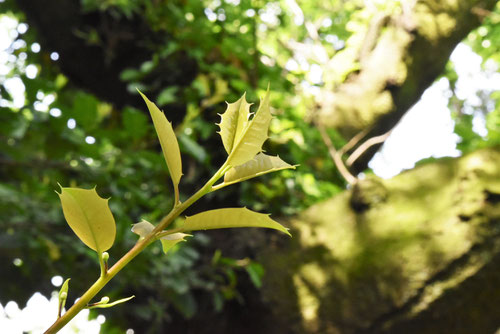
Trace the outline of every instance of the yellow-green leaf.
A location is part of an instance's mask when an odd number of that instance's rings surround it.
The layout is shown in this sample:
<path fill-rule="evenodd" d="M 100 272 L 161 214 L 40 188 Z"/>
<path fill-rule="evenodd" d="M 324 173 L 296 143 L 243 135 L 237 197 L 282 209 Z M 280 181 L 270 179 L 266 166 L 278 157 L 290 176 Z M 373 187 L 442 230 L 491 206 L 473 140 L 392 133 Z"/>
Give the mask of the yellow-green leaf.
<path fill-rule="evenodd" d="M 230 131 L 234 131 L 234 140 L 227 162 L 232 167 L 241 165 L 255 157 L 256 154 L 262 151 L 262 144 L 268 139 L 268 130 L 270 122 L 272 118 L 269 105 L 269 90 L 268 90 L 257 111 L 253 118 L 250 121 L 244 122 L 241 114 L 235 122 L 233 119 L 233 127 L 227 127 Z M 241 125 L 243 128 L 241 132 L 237 132 L 240 127 L 239 119 L 241 118 Z M 243 110 L 243 117 L 245 113 Z"/>
<path fill-rule="evenodd" d="M 132 296 L 125 298 L 109 303 L 109 299 L 108 297 L 104 297 L 101 301 L 91 305 L 87 306 L 87 309 L 102 308 L 109 308 L 114 306 L 128 301 L 134 298 L 135 297 L 133 294 Z M 102 300 L 105 299 L 104 301 Z"/>
<path fill-rule="evenodd" d="M 89 247 L 99 253 L 108 250 L 114 243 L 116 232 L 116 228 L 115 221 L 108 205 L 108 199 L 104 199 L 99 196 L 95 189 L 67 188 L 61 187 L 61 193 L 59 195 L 62 205 L 64 215 L 67 222 L 76 235 Z"/>
<path fill-rule="evenodd" d="M 58 295 L 58 301 L 59 299 L 58 308 L 58 317 L 60 317 L 63 309 L 64 309 L 67 298 L 69 285 L 70 278 L 66 279 L 61 288 Z"/>
<path fill-rule="evenodd" d="M 59 292 L 59 300 L 64 299 L 66 299 L 66 297 L 63 298 L 63 293 L 65 293 L 67 297 L 67 295 L 69 287 L 69 282 L 71 278 L 69 278 L 65 280 Z"/>
<path fill-rule="evenodd" d="M 239 166 L 231 168 L 224 176 L 224 183 L 231 184 L 239 182 L 268 173 L 280 170 L 287 169 L 295 169 L 295 167 L 285 162 L 277 156 L 270 156 L 263 153 L 260 153 L 251 160 Z"/>
<path fill-rule="evenodd" d="M 133 225 L 131 231 L 134 233 L 139 235 L 141 240 L 142 239 L 144 238 L 148 235 L 154 230 L 155 226 L 149 222 L 145 220 L 142 220 L 141 222 L 134 224 Z"/>
<path fill-rule="evenodd" d="M 244 227 L 259 227 L 275 229 L 290 235 L 289 230 L 270 218 L 268 214 L 263 214 L 252 211 L 246 208 L 225 208 L 223 209 L 209 210 L 186 218 L 185 222 L 183 226 L 183 230 L 188 231 L 214 229 Z"/>
<path fill-rule="evenodd" d="M 250 115 L 249 110 L 251 105 L 245 100 L 245 93 L 239 100 L 234 103 L 227 103 L 227 108 L 224 114 L 221 115 L 220 132 L 219 132 L 222 139 L 223 145 L 227 153 L 230 154 L 233 148 L 240 138 L 242 133 L 248 123 Z"/>
<path fill-rule="evenodd" d="M 174 246 L 181 241 L 185 241 L 185 237 L 191 236 L 192 235 L 181 233 L 172 233 L 174 234 L 169 234 L 162 237 L 160 239 L 164 253 L 166 253 Z M 133 225 L 132 232 L 138 234 L 141 240 L 148 235 L 154 230 L 155 226 L 147 221 L 143 220 L 138 223 Z"/>
<path fill-rule="evenodd" d="M 139 91 L 144 100 L 145 101 L 151 115 L 155 129 L 159 138 L 165 160 L 174 186 L 175 194 L 178 195 L 178 187 L 182 174 L 182 162 L 178 142 L 171 124 L 167 119 L 163 112 L 160 111 L 158 107 Z"/>
<path fill-rule="evenodd" d="M 161 238 L 160 240 L 162 244 L 162 248 L 164 253 L 166 254 L 170 249 L 178 243 L 184 241 L 185 241 L 185 237 L 191 236 L 191 235 L 183 233 L 172 233 L 174 234 L 167 235 Z"/>

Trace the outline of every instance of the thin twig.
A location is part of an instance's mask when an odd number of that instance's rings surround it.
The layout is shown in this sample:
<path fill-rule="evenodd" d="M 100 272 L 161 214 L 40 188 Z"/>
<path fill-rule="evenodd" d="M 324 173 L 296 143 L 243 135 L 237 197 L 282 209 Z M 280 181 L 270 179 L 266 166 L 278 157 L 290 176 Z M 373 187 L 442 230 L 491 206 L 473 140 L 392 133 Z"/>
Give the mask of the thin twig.
<path fill-rule="evenodd" d="M 319 131 L 323 140 L 329 151 L 329 153 L 333 160 L 337 168 L 344 179 L 351 185 L 355 184 L 357 182 L 357 178 L 350 173 L 345 166 L 340 153 L 335 148 L 330 138 L 326 132 L 325 128 L 321 125 L 316 125 Z"/>
<path fill-rule="evenodd" d="M 493 24 L 494 23 L 498 23 L 500 20 L 500 15 L 496 13 L 486 9 L 475 6 L 471 10 L 472 13 L 478 16 L 481 20 L 489 16 Z"/>
<path fill-rule="evenodd" d="M 392 129 L 387 132 L 381 135 L 373 137 L 367 140 L 356 149 L 349 157 L 346 162 L 347 166 L 352 166 L 353 163 L 369 148 L 374 145 L 384 142 L 391 133 Z"/>
<path fill-rule="evenodd" d="M 348 143 L 343 146 L 339 151 L 342 154 L 346 153 L 348 151 L 361 141 L 361 139 L 363 139 L 373 127 L 368 127 L 363 130 L 350 139 Z"/>
<path fill-rule="evenodd" d="M 315 41 L 319 41 L 319 35 L 317 30 L 314 24 L 310 21 L 306 21 L 305 24 L 306 30 L 308 33 L 309 37 Z"/>

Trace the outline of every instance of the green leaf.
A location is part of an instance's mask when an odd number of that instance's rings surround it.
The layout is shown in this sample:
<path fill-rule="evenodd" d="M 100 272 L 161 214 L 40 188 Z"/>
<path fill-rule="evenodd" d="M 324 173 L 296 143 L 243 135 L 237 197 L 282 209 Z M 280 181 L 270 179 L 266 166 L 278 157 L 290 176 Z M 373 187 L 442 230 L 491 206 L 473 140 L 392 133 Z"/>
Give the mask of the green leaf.
<path fill-rule="evenodd" d="M 190 137 L 182 133 L 179 136 L 179 140 L 181 147 L 182 152 L 189 154 L 193 157 L 198 161 L 202 163 L 206 161 L 208 157 L 206 150 L 200 145 Z"/>
<path fill-rule="evenodd" d="M 131 231 L 134 233 L 139 235 L 141 240 L 142 239 L 144 238 L 148 235 L 154 230 L 155 226 L 149 222 L 145 220 L 142 220 L 141 222 L 134 224 L 133 225 Z"/>
<path fill-rule="evenodd" d="M 120 73 L 120 79 L 123 81 L 128 81 L 139 80 L 141 77 L 141 72 L 135 69 L 127 68 Z"/>
<path fill-rule="evenodd" d="M 125 132 L 127 138 L 138 139 L 142 138 L 149 130 L 149 121 L 146 115 L 138 110 L 129 107 L 125 107 L 122 112 L 122 121 Z"/>
<path fill-rule="evenodd" d="M 132 296 L 115 301 L 111 303 L 108 303 L 109 299 L 110 298 L 104 297 L 101 301 L 94 304 L 87 306 L 87 309 L 100 308 L 109 308 L 121 303 L 127 302 L 128 301 L 135 297 L 133 294 Z M 105 301 L 104 298 L 107 298 Z"/>
<path fill-rule="evenodd" d="M 285 162 L 277 156 L 270 156 L 263 153 L 260 153 L 251 160 L 239 166 L 233 167 L 225 174 L 224 179 L 224 183 L 231 184 L 239 182 L 255 177 L 268 173 L 280 170 L 287 169 L 295 169 L 295 167 Z"/>
<path fill-rule="evenodd" d="M 108 199 L 103 199 L 97 194 L 96 189 L 66 188 L 61 187 L 61 193 L 59 195 L 62 205 L 64 215 L 67 222 L 76 235 L 89 247 L 99 253 L 108 250 L 114 243 L 116 232 L 116 224 L 108 205 Z"/>
<path fill-rule="evenodd" d="M 262 265 L 258 263 L 252 262 L 245 267 L 245 268 L 251 280 L 255 287 L 260 288 L 262 287 L 262 278 L 264 275 L 264 269 Z"/>
<path fill-rule="evenodd" d="M 59 299 L 61 302 L 61 299 L 67 299 L 65 298 L 61 298 L 64 296 L 61 294 L 65 293 L 67 297 L 67 295 L 69 287 L 69 282 L 71 278 L 67 278 L 69 279 L 66 279 L 61 288 L 59 292 Z"/>
<path fill-rule="evenodd" d="M 59 304 L 58 309 L 58 317 L 60 317 L 63 309 L 64 309 L 67 298 L 69 285 L 70 278 L 69 278 L 67 279 L 66 279 L 61 288 L 58 295 Z"/>
<path fill-rule="evenodd" d="M 162 149 L 167 165 L 174 187 L 177 200 L 178 198 L 178 186 L 182 173 L 182 164 L 178 142 L 172 127 L 172 124 L 168 121 L 163 112 L 160 111 L 157 106 L 153 103 L 143 94 L 139 91 L 145 102 L 150 112 L 157 133 L 159 138 Z"/>
<path fill-rule="evenodd" d="M 92 95 L 80 92 L 76 94 L 73 105 L 73 107 L 68 114 L 73 118 L 74 118 L 77 124 L 85 129 L 90 129 L 94 128 L 97 124 L 99 119 L 97 110 L 99 102 L 97 98 Z"/>
<path fill-rule="evenodd" d="M 260 105 L 258 110 L 252 119 L 248 120 L 250 114 L 248 112 L 250 106 L 245 100 L 244 96 L 234 104 L 228 104 L 228 108 L 222 116 L 222 120 L 220 125 L 221 129 L 220 133 L 223 141 L 224 146 L 229 155 L 227 162 L 233 167 L 241 165 L 255 157 L 256 154 L 262 151 L 262 144 L 268 139 L 268 130 L 270 122 L 272 118 L 269 106 L 269 92 L 268 90 Z"/>
<path fill-rule="evenodd" d="M 172 233 L 174 234 L 167 235 L 161 238 L 160 240 L 162 244 L 162 248 L 164 253 L 166 254 L 170 249 L 178 243 L 184 241 L 185 241 L 185 237 L 191 236 L 191 235 L 183 233 Z"/>
<path fill-rule="evenodd" d="M 163 106 L 170 103 L 175 102 L 176 98 L 176 94 L 178 90 L 178 86 L 170 86 L 170 87 L 163 89 L 160 93 L 157 98 L 157 101 L 158 105 Z"/>
<path fill-rule="evenodd" d="M 259 227 L 275 229 L 287 234 L 291 236 L 287 229 L 280 224 L 270 218 L 268 214 L 263 214 L 252 211 L 246 208 L 226 208 L 222 209 L 210 210 L 186 218 L 185 222 L 183 226 L 183 230 L 188 231 L 214 229 L 244 227 Z"/>

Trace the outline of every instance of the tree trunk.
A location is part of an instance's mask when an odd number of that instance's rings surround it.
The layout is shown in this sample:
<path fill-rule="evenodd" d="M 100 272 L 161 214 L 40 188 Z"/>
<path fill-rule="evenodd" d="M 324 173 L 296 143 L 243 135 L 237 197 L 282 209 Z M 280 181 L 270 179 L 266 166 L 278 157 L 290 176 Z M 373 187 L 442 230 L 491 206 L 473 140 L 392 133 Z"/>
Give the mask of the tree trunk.
<path fill-rule="evenodd" d="M 284 224 L 292 227 L 293 238 L 286 247 L 270 246 L 261 253 L 260 259 L 266 266 L 266 283 L 262 294 L 286 332 L 300 333 L 493 333 L 500 325 L 497 311 L 500 306 L 500 270 L 500 147 L 476 152 L 458 159 L 445 159 L 418 167 L 388 180 L 371 177 L 358 183 L 354 188 L 312 207 L 295 219 Z"/>

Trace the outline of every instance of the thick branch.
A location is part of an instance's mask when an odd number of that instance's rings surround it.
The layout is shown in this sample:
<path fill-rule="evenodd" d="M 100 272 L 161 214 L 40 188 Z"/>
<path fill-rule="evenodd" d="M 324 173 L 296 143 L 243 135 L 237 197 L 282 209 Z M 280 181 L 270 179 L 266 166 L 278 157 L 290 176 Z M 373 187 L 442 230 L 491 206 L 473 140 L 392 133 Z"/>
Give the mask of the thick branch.
<path fill-rule="evenodd" d="M 499 228 L 500 216 L 500 147 L 475 152 L 458 159 L 447 159 L 423 165 L 389 180 L 383 180 L 373 177 L 358 181 L 351 189 L 309 209 L 289 222 L 294 238 L 284 247 L 270 244 L 259 252 L 267 270 L 263 293 L 276 318 L 283 328 L 282 333 L 446 333 L 493 333 L 500 325 L 497 310 L 500 303 L 500 293 L 498 289 L 500 254 Z"/>

